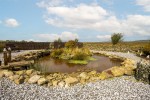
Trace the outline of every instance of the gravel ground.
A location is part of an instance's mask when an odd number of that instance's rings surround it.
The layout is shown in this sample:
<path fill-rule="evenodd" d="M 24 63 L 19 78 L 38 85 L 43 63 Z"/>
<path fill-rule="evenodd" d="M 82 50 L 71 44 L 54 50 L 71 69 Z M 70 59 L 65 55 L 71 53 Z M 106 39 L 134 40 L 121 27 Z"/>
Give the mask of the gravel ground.
<path fill-rule="evenodd" d="M 119 77 L 111 79 L 101 81 L 101 80 L 98 81 L 93 83 L 89 83 L 85 85 L 79 85 L 79 84 L 69 88 L 51 87 L 37 86 L 39 85 L 34 84 L 30 84 L 24 83 L 20 85 L 17 85 L 5 78 L 1 79 L 0 82 L 0 96 L 1 100 L 150 100 L 150 85 L 142 83 L 143 82 L 136 82 L 134 78 L 131 76 L 121 76 L 123 77 Z"/>
<path fill-rule="evenodd" d="M 110 54 L 115 55 L 126 58 L 132 59 L 137 62 L 138 62 L 140 61 L 145 59 L 138 57 L 134 54 L 133 53 L 129 53 L 117 52 L 113 52 L 101 51 L 97 51 L 93 50 L 91 51 L 97 52 Z"/>

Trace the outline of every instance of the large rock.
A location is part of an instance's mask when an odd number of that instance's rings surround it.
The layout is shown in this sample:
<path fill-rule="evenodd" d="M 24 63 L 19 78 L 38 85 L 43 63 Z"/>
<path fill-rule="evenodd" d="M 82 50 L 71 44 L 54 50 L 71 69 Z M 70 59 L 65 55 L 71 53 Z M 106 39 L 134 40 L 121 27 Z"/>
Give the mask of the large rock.
<path fill-rule="evenodd" d="M 26 70 L 26 74 L 30 76 L 32 74 L 34 70 L 32 69 L 28 70 Z"/>
<path fill-rule="evenodd" d="M 1 71 L 0 69 L 0 78 L 4 77 L 5 76 L 2 69 Z"/>
<path fill-rule="evenodd" d="M 4 71 L 3 72 L 6 77 L 14 76 L 13 75 L 15 74 L 11 71 L 6 70 Z"/>
<path fill-rule="evenodd" d="M 25 78 L 22 76 L 20 76 L 19 79 L 15 79 L 14 82 L 17 84 L 22 84 L 24 82 Z"/>
<path fill-rule="evenodd" d="M 109 74 L 105 72 L 103 72 L 99 75 L 99 79 L 103 80 L 109 78 Z"/>
<path fill-rule="evenodd" d="M 63 81 L 62 81 L 58 83 L 58 86 L 63 87 L 65 86 L 65 82 Z"/>
<path fill-rule="evenodd" d="M 53 86 L 52 82 L 49 82 L 48 85 L 48 87 Z"/>
<path fill-rule="evenodd" d="M 65 79 L 66 84 L 71 84 L 79 82 L 78 81 L 78 79 L 74 77 L 69 77 Z"/>
<path fill-rule="evenodd" d="M 123 67 L 119 67 L 115 66 L 116 67 L 113 67 L 112 66 L 111 71 L 114 77 L 115 76 L 116 77 L 117 76 L 121 76 L 125 74 L 125 69 Z"/>
<path fill-rule="evenodd" d="M 125 74 L 128 75 L 133 75 L 134 73 L 134 71 L 132 71 L 136 68 L 133 66 L 124 66 Z"/>
<path fill-rule="evenodd" d="M 9 79 L 13 81 L 14 80 L 19 79 L 20 76 L 18 75 L 12 75 L 14 76 L 9 76 Z"/>
<path fill-rule="evenodd" d="M 93 71 L 92 71 L 87 74 L 92 75 L 93 75 L 97 73 L 95 70 Z"/>
<path fill-rule="evenodd" d="M 45 78 L 48 80 L 52 80 L 54 77 L 49 75 Z"/>
<path fill-rule="evenodd" d="M 18 79 L 16 79 L 13 81 L 17 84 L 22 84 L 24 81 L 24 79 L 22 78 Z"/>
<path fill-rule="evenodd" d="M 12 81 L 14 80 L 13 77 L 14 76 L 12 76 L 7 77 Z"/>
<path fill-rule="evenodd" d="M 86 82 L 86 80 L 85 79 L 81 79 L 80 82 L 81 84 L 85 84 Z"/>
<path fill-rule="evenodd" d="M 23 70 L 19 71 L 16 71 L 16 74 L 21 75 L 25 74 L 25 71 Z"/>
<path fill-rule="evenodd" d="M 87 73 L 88 72 L 83 72 L 78 76 L 81 77 L 83 79 L 89 79 L 89 77 Z"/>
<path fill-rule="evenodd" d="M 41 85 L 46 83 L 48 81 L 44 78 L 40 78 L 37 83 L 39 84 L 37 85 Z"/>
<path fill-rule="evenodd" d="M 28 83 L 32 83 L 31 84 L 35 83 L 39 80 L 41 76 L 37 75 L 35 75 L 31 77 L 28 81 Z"/>
<path fill-rule="evenodd" d="M 99 77 L 91 77 L 90 80 L 92 81 L 96 81 L 100 79 Z"/>
<path fill-rule="evenodd" d="M 19 79 L 20 76 L 18 75 L 14 75 L 13 77 L 14 81 L 15 79 Z"/>
<path fill-rule="evenodd" d="M 58 82 L 57 80 L 53 80 L 52 82 L 53 86 L 57 86 Z"/>

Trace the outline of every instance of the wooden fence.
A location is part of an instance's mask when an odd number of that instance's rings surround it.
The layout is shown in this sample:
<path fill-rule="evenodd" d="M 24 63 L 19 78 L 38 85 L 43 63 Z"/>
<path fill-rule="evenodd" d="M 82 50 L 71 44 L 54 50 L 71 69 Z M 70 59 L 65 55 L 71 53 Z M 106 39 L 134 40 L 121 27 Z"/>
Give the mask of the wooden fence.
<path fill-rule="evenodd" d="M 63 48 L 65 46 L 65 42 L 7 42 L 6 44 L 5 42 L 5 47 L 8 48 L 9 47 L 13 50 L 31 50 L 44 49 L 48 49 L 50 46 L 51 43 L 54 47 L 55 48 Z M 83 43 L 78 43 L 78 45 L 77 43 L 78 47 L 83 47 Z"/>

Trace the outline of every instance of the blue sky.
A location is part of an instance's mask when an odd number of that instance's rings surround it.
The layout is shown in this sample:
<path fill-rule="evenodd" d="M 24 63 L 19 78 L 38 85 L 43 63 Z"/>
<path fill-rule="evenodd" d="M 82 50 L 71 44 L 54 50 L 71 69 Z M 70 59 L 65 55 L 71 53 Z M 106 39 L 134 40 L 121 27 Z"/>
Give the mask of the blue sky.
<path fill-rule="evenodd" d="M 150 0 L 0 0 L 0 40 L 16 40 L 39 41 L 53 41 L 58 38 L 60 38 L 64 41 L 77 38 L 81 41 L 96 41 L 94 42 L 103 41 L 110 41 L 110 37 L 112 33 L 124 33 L 124 40 L 127 41 L 146 39 L 150 39 Z"/>

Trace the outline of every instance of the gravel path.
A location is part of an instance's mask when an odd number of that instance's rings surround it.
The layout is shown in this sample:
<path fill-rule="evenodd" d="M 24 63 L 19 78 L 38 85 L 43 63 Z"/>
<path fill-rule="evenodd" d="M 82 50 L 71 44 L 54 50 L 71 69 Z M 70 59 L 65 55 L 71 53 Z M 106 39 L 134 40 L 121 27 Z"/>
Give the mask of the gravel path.
<path fill-rule="evenodd" d="M 25 84 L 17 85 L 12 82 L 9 80 L 4 78 L 0 80 L 0 86 L 1 92 L 0 96 L 1 100 L 150 100 L 150 85 L 139 82 L 136 82 L 134 78 L 131 76 L 123 76 L 117 78 L 100 81 L 102 80 L 100 80 L 94 83 L 89 83 L 83 86 L 84 85 L 76 85 L 72 87 L 68 88 L 52 87 L 47 87 L 39 86 L 35 84 Z"/>
<path fill-rule="evenodd" d="M 142 61 L 140 60 L 145 60 L 141 58 L 136 56 L 136 55 L 132 53 L 128 53 L 118 52 L 112 52 L 102 51 L 98 51 L 92 50 L 93 52 L 97 52 L 110 54 L 115 55 L 126 58 L 132 59 L 137 62 Z"/>

